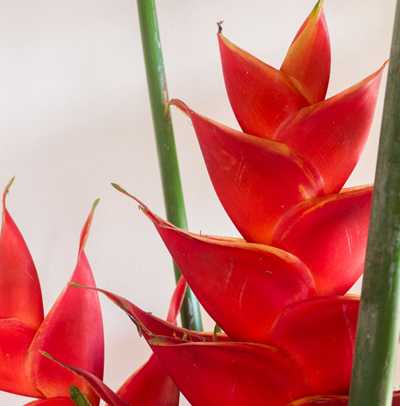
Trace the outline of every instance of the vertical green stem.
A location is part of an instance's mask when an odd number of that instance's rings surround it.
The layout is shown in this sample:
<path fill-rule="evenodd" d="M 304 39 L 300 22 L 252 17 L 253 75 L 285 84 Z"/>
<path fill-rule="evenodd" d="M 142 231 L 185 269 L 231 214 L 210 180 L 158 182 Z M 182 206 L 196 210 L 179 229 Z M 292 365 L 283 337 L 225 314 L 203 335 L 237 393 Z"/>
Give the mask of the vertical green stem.
<path fill-rule="evenodd" d="M 172 124 L 170 113 L 166 109 L 168 101 L 168 94 L 156 12 L 154 0 L 137 0 L 141 33 L 150 100 L 160 169 L 161 173 L 167 220 L 180 228 L 187 229 L 187 223 L 181 183 Z M 183 327 L 198 331 L 202 331 L 202 325 L 199 304 L 189 287 L 181 310 L 181 318 Z M 180 272 L 174 262 L 174 267 L 176 282 L 180 277 Z"/>
<path fill-rule="evenodd" d="M 400 303 L 399 297 L 400 223 L 400 7 L 397 1 L 396 14 L 387 84 L 376 175 L 371 214 L 370 228 L 359 316 L 349 406 L 388 406 L 392 404 L 392 393 L 399 331 Z"/>

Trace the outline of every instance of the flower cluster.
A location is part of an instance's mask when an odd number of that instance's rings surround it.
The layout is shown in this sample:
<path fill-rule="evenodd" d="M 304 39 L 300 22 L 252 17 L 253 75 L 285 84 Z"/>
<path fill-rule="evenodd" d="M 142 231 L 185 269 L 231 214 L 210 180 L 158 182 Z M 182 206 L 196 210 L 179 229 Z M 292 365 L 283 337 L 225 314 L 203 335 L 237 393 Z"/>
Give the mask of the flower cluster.
<path fill-rule="evenodd" d="M 96 200 L 81 233 L 77 264 L 68 284 L 59 296 L 46 317 L 44 317 L 41 289 L 36 269 L 29 251 L 21 234 L 6 208 L 6 197 L 14 178 L 5 189 L 3 196 L 3 215 L 0 244 L 0 390 L 39 399 L 29 403 L 29 406 L 75 406 L 71 389 L 76 389 L 78 396 L 83 396 L 93 406 L 99 405 L 100 396 L 112 405 L 128 405 L 128 400 L 131 404 L 175 406 L 179 398 L 179 391 L 154 355 L 137 371 L 129 377 L 116 394 L 109 390 L 95 387 L 97 382 L 102 382 L 104 365 L 104 341 L 102 317 L 98 295 L 94 290 L 87 289 L 79 290 L 70 285 L 76 285 L 95 288 L 95 284 L 90 266 L 84 251 L 97 202 Z M 167 319 L 171 323 L 175 323 L 187 283 L 182 280 L 171 303 L 171 307 Z M 52 357 L 75 366 L 68 369 L 59 367 Z M 88 376 L 86 383 L 81 375 Z"/>
<path fill-rule="evenodd" d="M 384 65 L 365 79 L 338 95 L 325 99 L 330 75 L 330 42 L 322 5 L 320 0 L 297 33 L 279 70 L 267 65 L 228 41 L 219 29 L 218 38 L 227 93 L 233 110 L 243 132 L 234 130 L 201 115 L 179 100 L 171 100 L 170 106 L 175 106 L 191 118 L 212 183 L 221 203 L 243 238 L 232 238 L 201 235 L 182 230 L 153 213 L 149 208 L 121 188 L 116 188 L 137 201 L 145 214 L 153 223 L 184 277 L 177 286 L 166 321 L 157 318 L 117 295 L 96 288 L 84 251 L 93 214 L 93 209 L 82 231 L 77 266 L 71 280 L 47 316 L 43 317 L 40 288 L 35 268 L 26 245 L 5 207 L 6 188 L 3 199 L 3 225 L 0 240 L 0 389 L 41 399 L 29 405 L 72 406 L 68 387 L 77 385 L 93 406 L 99 405 L 99 396 L 111 406 L 177 406 L 180 390 L 193 406 L 231 405 L 305 406 L 320 402 L 336 405 L 347 405 L 359 303 L 359 297 L 345 294 L 361 275 L 364 263 L 372 192 L 372 186 L 342 189 L 362 153 L 371 125 Z M 149 361 L 131 376 L 116 394 L 103 383 L 103 334 L 97 292 L 101 291 L 128 314 L 153 351 Z M 222 329 L 224 333 L 199 333 L 178 327 L 175 323 L 187 282 L 209 314 Z M 400 394 L 394 393 L 394 404 L 400 405 Z"/>
<path fill-rule="evenodd" d="M 359 297 L 345 294 L 363 273 L 372 191 L 372 186 L 342 189 L 362 153 L 371 125 L 384 64 L 380 69 L 352 87 L 333 97 L 325 99 L 330 73 L 330 43 L 322 5 L 319 1 L 296 35 L 279 70 L 267 65 L 228 41 L 219 29 L 218 36 L 225 82 L 230 103 L 243 132 L 234 130 L 201 115 L 179 100 L 170 100 L 170 106 L 176 106 L 191 119 L 213 186 L 225 210 L 244 239 L 200 235 L 181 230 L 159 217 L 137 199 L 146 216 L 152 221 L 183 275 L 202 305 L 224 332 L 213 339 L 164 324 L 155 326 L 154 321 L 145 319 L 131 303 L 106 293 L 130 315 L 175 383 L 192 405 L 301 405 L 329 398 L 331 403 L 344 404 L 349 391 L 359 303 Z"/>

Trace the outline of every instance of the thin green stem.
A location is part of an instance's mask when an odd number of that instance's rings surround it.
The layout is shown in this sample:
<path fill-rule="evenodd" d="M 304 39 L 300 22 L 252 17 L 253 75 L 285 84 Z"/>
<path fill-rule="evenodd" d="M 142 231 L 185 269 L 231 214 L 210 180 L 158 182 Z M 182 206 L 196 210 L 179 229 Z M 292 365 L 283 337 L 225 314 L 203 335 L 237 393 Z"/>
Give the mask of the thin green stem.
<path fill-rule="evenodd" d="M 156 12 L 154 0 L 138 0 L 137 2 L 147 78 L 157 149 L 162 181 L 167 220 L 180 228 L 187 229 L 187 223 L 175 143 L 170 112 L 165 110 L 168 102 L 168 94 Z M 181 310 L 181 318 L 183 327 L 198 331 L 202 331 L 202 325 L 199 304 L 189 287 Z M 180 277 L 180 272 L 174 262 L 174 267 L 176 282 Z"/>
<path fill-rule="evenodd" d="M 388 406 L 392 404 L 392 396 L 397 346 L 399 338 L 400 302 L 399 298 L 400 278 L 400 169 L 400 7 L 398 1 L 397 6 L 384 108 L 375 184 L 371 213 L 370 228 L 359 316 L 349 406 Z"/>

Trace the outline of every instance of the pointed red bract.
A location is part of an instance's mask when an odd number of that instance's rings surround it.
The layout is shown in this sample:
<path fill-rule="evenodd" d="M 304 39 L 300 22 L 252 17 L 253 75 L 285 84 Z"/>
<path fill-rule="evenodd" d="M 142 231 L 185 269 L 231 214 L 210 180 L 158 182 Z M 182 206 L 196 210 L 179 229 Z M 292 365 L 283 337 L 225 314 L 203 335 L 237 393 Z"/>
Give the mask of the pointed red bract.
<path fill-rule="evenodd" d="M 329 36 L 324 14 L 323 9 L 322 1 L 320 0 L 301 27 L 291 45 L 280 70 L 294 78 L 302 84 L 303 88 L 307 90 L 304 94 L 311 104 L 324 100 L 329 82 L 331 60 L 330 43 Z"/>
<path fill-rule="evenodd" d="M 222 405 L 239 406 L 247 405 L 258 406 L 281 406 L 298 398 L 298 394 L 307 394 L 310 390 L 307 381 L 298 366 L 289 355 L 279 349 L 267 346 L 245 343 L 194 343 L 187 341 L 162 337 L 157 337 L 149 340 L 151 347 L 183 394 L 193 406 L 218 406 Z"/>
<path fill-rule="evenodd" d="M 92 290 L 83 291 L 67 286 L 60 295 L 43 322 L 33 340 L 28 352 L 27 363 L 27 374 L 37 389 L 43 396 L 48 398 L 64 396 L 69 397 L 69 386 L 74 385 L 79 386 L 84 394 L 94 406 L 99 402 L 98 398 L 86 384 L 82 386 L 83 380 L 67 370 L 61 370 L 55 363 L 41 355 L 39 351 L 44 351 L 84 369 L 101 379 L 103 375 L 104 359 L 104 343 L 102 319 L 98 294 Z M 83 229 L 77 265 L 71 278 L 73 282 L 88 286 L 96 286 L 84 251 L 84 247 L 91 223 L 96 202 Z"/>
<path fill-rule="evenodd" d="M 185 278 L 182 275 L 176 285 L 174 292 L 171 299 L 167 317 L 166 320 L 171 323 L 175 324 L 185 296 L 187 285 Z"/>
<path fill-rule="evenodd" d="M 330 195 L 304 201 L 286 212 L 277 225 L 274 231 L 273 245 L 294 254 L 306 264 L 314 278 L 318 296 L 339 295 L 346 293 L 358 279 L 362 275 L 365 258 L 372 194 L 372 186 L 368 186 L 349 190 L 339 194 Z"/>
<path fill-rule="evenodd" d="M 291 254 L 275 248 L 257 244 L 250 244 L 240 240 L 232 241 L 220 240 L 216 237 L 201 236 L 179 229 L 152 213 L 146 206 L 141 206 L 144 212 L 154 224 L 180 270 L 185 277 L 199 301 L 214 320 L 233 340 L 264 343 L 270 327 L 280 313 L 290 304 L 315 296 L 315 286 L 314 281 L 307 267 Z"/>
<path fill-rule="evenodd" d="M 283 123 L 275 133 L 273 139 L 287 145 L 297 151 L 317 168 L 324 181 L 324 195 L 338 192 L 347 180 L 357 163 L 365 146 L 372 123 L 381 79 L 385 64 L 379 70 L 345 91 L 327 100 L 303 109 Z"/>
<path fill-rule="evenodd" d="M 301 367 L 311 386 L 311 391 L 307 395 L 348 395 L 349 391 L 359 305 L 359 297 L 324 297 L 311 299 L 290 306 L 276 321 L 270 332 L 268 344 L 279 347 L 291 355 Z"/>
<path fill-rule="evenodd" d="M 274 132 L 285 119 L 310 104 L 303 95 L 300 83 L 294 81 L 286 74 L 262 62 L 258 59 L 234 45 L 219 33 L 218 37 L 225 83 L 230 103 L 241 128 L 244 132 L 268 139 L 272 138 Z"/>
<path fill-rule="evenodd" d="M 303 200 L 315 197 L 322 193 L 323 182 L 320 176 L 313 166 L 303 159 L 293 150 L 281 143 L 265 140 L 236 131 L 206 118 L 196 113 L 179 100 L 173 100 L 169 102 L 184 111 L 192 120 L 208 171 L 215 190 L 225 210 L 246 241 L 266 244 L 270 244 L 271 232 L 273 227 L 281 215 L 292 206 Z"/>
<path fill-rule="evenodd" d="M 21 234 L 6 208 L 6 197 L 9 189 L 14 179 L 12 179 L 7 186 L 3 195 L 3 216 L 1 233 L 0 238 L 0 319 L 16 319 L 29 325 L 36 330 L 43 319 L 43 306 L 40 285 L 36 269 L 29 251 Z"/>

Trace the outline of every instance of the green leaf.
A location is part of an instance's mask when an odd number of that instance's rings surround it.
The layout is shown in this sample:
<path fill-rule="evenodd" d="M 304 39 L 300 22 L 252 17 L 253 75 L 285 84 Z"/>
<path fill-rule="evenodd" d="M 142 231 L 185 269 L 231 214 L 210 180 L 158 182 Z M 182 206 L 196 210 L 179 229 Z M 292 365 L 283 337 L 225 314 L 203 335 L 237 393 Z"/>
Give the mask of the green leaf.
<path fill-rule="evenodd" d="M 69 391 L 70 397 L 73 402 L 76 406 L 92 406 L 91 404 L 85 396 L 78 387 L 72 385 Z"/>

